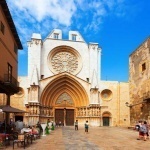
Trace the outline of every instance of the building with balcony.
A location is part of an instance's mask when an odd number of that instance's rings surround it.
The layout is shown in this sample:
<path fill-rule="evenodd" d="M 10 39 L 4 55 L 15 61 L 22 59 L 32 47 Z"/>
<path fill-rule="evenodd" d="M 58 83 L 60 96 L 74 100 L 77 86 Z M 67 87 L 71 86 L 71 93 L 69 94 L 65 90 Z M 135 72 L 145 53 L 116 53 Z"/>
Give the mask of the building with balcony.
<path fill-rule="evenodd" d="M 148 38 L 130 55 L 129 60 L 129 86 L 130 98 L 131 104 L 129 105 L 130 109 L 131 124 L 135 124 L 136 121 L 143 120 L 148 120 L 150 123 L 150 38 Z"/>
<path fill-rule="evenodd" d="M 18 49 L 23 49 L 15 26 L 10 13 L 9 9 L 5 0 L 1 0 L 0 3 L 0 93 L 6 94 L 8 96 L 4 98 L 7 100 L 2 102 L 2 99 L 0 99 L 0 104 L 3 105 L 10 105 L 10 96 L 19 91 L 18 76 Z"/>

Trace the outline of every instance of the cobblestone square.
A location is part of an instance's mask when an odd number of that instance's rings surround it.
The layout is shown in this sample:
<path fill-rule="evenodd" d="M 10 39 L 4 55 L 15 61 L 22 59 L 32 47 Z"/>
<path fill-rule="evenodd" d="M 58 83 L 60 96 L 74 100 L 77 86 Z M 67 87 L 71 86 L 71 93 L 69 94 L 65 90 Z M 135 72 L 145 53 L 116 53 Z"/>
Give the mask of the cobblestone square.
<path fill-rule="evenodd" d="M 125 128 L 115 127 L 90 127 L 89 129 L 89 133 L 85 135 L 84 128 L 79 126 L 79 130 L 75 131 L 73 126 L 69 127 L 68 126 L 66 127 L 59 127 L 57 128 L 48 135 L 44 137 L 41 137 L 41 139 L 38 139 L 32 142 L 34 143 L 29 145 L 25 148 L 28 150 L 150 150 L 150 140 L 145 141 L 141 140 L 136 140 L 138 136 L 138 132 L 137 131 Z M 15 149 L 18 150 L 23 149 L 23 147 L 17 147 L 17 145 L 15 145 Z M 3 149 L 8 149 L 8 150 L 12 149 L 12 145 L 5 148 Z"/>

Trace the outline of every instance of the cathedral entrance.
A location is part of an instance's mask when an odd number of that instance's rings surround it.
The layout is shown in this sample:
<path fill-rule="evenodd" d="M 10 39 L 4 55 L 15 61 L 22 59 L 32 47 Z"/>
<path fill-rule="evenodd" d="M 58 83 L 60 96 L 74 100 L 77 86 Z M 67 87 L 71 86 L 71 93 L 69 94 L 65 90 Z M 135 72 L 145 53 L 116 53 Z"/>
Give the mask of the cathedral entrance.
<path fill-rule="evenodd" d="M 109 126 L 109 117 L 103 117 L 103 126 Z"/>
<path fill-rule="evenodd" d="M 70 126 L 74 125 L 74 109 L 69 109 L 63 108 L 65 109 L 55 109 L 55 121 L 57 125 L 60 121 L 61 123 L 61 125 L 65 125 Z"/>
<path fill-rule="evenodd" d="M 64 110 L 62 109 L 56 109 L 55 112 L 55 121 L 58 126 L 59 122 L 61 122 L 61 125 L 64 125 Z"/>
<path fill-rule="evenodd" d="M 82 85 L 75 79 L 75 77 L 65 72 L 58 75 L 54 76 L 55 77 L 44 89 L 41 96 L 41 102 L 40 111 L 43 116 L 42 117 L 41 115 L 41 120 L 44 122 L 46 119 L 43 117 L 45 115 L 50 117 L 48 118 L 52 118 L 58 125 L 60 121 L 62 125 L 73 126 L 74 124 L 74 122 L 77 117 L 86 116 L 85 112 L 87 111 L 85 110 L 84 110 L 89 103 L 88 95 L 87 95 L 86 91 Z M 83 109 L 81 108 L 82 106 L 83 108 Z"/>
<path fill-rule="evenodd" d="M 66 112 L 66 125 L 70 126 L 74 125 L 74 109 L 67 109 Z"/>

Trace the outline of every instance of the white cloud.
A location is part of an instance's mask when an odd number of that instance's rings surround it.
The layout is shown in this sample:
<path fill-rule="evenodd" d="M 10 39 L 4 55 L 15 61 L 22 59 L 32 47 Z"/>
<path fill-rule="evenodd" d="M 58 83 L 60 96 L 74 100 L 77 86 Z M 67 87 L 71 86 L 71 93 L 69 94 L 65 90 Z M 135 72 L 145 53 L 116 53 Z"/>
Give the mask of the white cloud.
<path fill-rule="evenodd" d="M 124 0 L 98 0 L 100 1 L 94 0 L 43 0 L 33 0 L 7 0 L 8 3 L 11 8 L 16 15 L 16 20 L 22 20 L 22 22 L 26 20 L 28 22 L 32 23 L 32 27 L 30 28 L 37 28 L 36 25 L 46 21 L 46 20 L 50 20 L 51 21 L 51 25 L 52 27 L 61 26 L 68 27 L 72 25 L 72 24 L 75 25 L 74 20 L 77 24 L 77 25 L 79 29 L 78 22 L 82 21 L 84 25 L 81 25 L 81 22 L 80 24 L 81 28 L 83 28 L 83 26 L 85 26 L 84 21 L 88 21 L 87 25 L 88 27 L 90 23 L 91 24 L 89 29 L 92 29 L 92 24 L 94 29 L 98 28 L 95 26 L 97 23 L 98 27 L 101 23 L 102 25 L 103 20 L 107 15 L 112 14 L 119 16 L 124 15 L 124 9 L 122 9 L 124 2 Z M 38 29 L 40 30 L 39 26 Z"/>
<path fill-rule="evenodd" d="M 7 0 L 10 5 L 12 5 L 17 8 L 17 10 L 22 12 L 27 16 L 28 16 L 27 13 L 31 16 L 36 20 L 39 22 L 43 21 L 46 17 L 51 17 L 54 21 L 58 21 L 59 23 L 64 25 L 69 26 L 71 22 L 71 18 L 74 13 L 76 10 L 75 4 L 73 0 L 65 1 L 67 0 L 43 0 L 18 0 Z"/>
<path fill-rule="evenodd" d="M 87 13 L 91 14 L 89 15 L 90 17 L 87 22 L 87 26 L 83 28 L 85 29 L 83 30 L 89 31 L 87 30 L 92 30 L 96 32 L 98 32 L 98 30 L 100 30 L 103 23 L 107 17 L 111 16 L 116 17 L 125 17 L 122 19 L 126 19 L 125 18 L 129 12 L 132 4 L 132 7 L 134 4 L 128 1 L 128 2 L 124 0 L 98 0 L 100 1 L 94 0 L 88 1 L 88 6 L 84 3 L 87 1 L 83 0 L 81 1 L 83 2 L 78 3 L 81 8 L 82 12 L 83 10 L 85 15 Z M 86 16 L 82 17 L 83 18 Z M 78 1 L 80 0 L 76 0 Z M 82 9 L 83 8 L 85 9 Z"/>
<path fill-rule="evenodd" d="M 126 14 L 125 4 L 124 0 L 70 0 L 12 0 L 7 0 L 8 4 L 16 26 L 24 46 L 29 39 L 30 41 L 30 38 L 33 32 L 38 32 L 42 34 L 42 38 L 49 34 L 50 31 L 54 28 L 62 28 L 65 33 L 71 28 L 81 30 L 81 29 L 86 32 L 92 31 L 97 32 L 101 29 L 101 26 L 105 20 L 105 18 L 111 14 L 111 15 L 116 16 L 122 16 Z"/>

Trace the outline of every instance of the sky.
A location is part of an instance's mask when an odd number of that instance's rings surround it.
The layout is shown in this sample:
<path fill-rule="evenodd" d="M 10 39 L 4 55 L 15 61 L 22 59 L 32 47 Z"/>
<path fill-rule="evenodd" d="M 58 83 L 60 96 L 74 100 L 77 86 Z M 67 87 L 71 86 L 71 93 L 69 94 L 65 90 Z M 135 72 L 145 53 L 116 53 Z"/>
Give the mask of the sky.
<path fill-rule="evenodd" d="M 19 36 L 23 46 L 23 50 L 19 50 L 18 57 L 19 61 L 18 76 L 27 76 L 27 57 L 28 59 L 27 41 L 31 40 L 32 33 L 39 33 L 42 35 L 42 39 L 45 39 L 53 29 L 57 28 L 63 30 L 63 39 L 68 39 L 67 35 L 70 30 L 79 31 L 83 37 L 86 43 L 93 42 L 98 43 L 102 50 L 101 63 L 101 80 L 115 81 L 124 82 L 128 82 L 129 76 L 129 55 L 141 44 L 150 36 L 150 0 L 6 0 L 11 14 L 17 30 Z"/>

